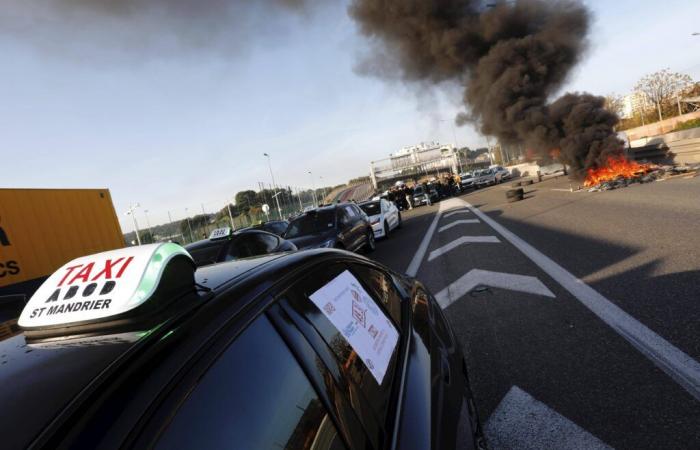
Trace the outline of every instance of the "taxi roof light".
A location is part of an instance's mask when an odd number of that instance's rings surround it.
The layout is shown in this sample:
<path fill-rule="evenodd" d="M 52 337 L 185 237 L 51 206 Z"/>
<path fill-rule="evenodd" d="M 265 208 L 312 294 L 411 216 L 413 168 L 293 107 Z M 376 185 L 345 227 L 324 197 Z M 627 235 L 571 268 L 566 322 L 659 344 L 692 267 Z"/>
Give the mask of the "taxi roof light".
<path fill-rule="evenodd" d="M 185 249 L 174 243 L 161 243 L 127 248 L 81 257 L 69 262 L 52 274 L 35 293 L 23 309 L 18 322 L 19 326 L 27 332 L 27 336 L 49 336 L 75 334 L 113 328 L 143 321 L 161 311 L 183 293 L 195 292 L 194 262 Z"/>

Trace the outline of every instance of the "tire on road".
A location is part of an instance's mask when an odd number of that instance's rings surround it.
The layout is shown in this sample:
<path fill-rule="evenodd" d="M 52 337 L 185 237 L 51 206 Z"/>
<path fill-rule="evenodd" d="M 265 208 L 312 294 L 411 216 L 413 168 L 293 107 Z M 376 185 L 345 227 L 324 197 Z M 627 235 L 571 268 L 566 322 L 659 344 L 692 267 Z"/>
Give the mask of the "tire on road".
<path fill-rule="evenodd" d="M 385 220 L 383 225 L 384 229 L 384 239 L 388 239 L 390 234 L 390 228 L 388 222 Z"/>
<path fill-rule="evenodd" d="M 518 201 L 523 200 L 524 196 L 524 190 L 521 188 L 517 189 L 513 189 L 506 191 L 506 197 L 508 202 L 514 202 Z"/>

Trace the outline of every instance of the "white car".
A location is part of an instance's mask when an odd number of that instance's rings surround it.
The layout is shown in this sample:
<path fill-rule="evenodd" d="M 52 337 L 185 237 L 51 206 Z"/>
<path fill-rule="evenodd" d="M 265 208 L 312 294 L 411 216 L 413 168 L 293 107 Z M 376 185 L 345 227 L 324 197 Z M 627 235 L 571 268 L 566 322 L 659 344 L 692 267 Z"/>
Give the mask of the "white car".
<path fill-rule="evenodd" d="M 502 182 L 506 180 L 511 179 L 512 176 L 510 172 L 505 168 L 501 166 L 492 166 L 489 168 L 494 170 L 497 176 L 498 182 Z"/>
<path fill-rule="evenodd" d="M 367 214 L 375 236 L 375 238 L 381 238 L 388 237 L 391 231 L 401 227 L 402 222 L 401 215 L 395 204 L 384 199 L 362 202 L 358 206 Z"/>

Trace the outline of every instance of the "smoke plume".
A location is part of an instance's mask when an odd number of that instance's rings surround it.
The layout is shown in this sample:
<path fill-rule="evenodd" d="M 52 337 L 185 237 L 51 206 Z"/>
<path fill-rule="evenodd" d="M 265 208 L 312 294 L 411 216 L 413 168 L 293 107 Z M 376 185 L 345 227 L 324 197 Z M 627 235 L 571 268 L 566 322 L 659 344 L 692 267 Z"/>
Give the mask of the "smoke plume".
<path fill-rule="evenodd" d="M 290 12 L 299 17 L 312 12 L 312 7 L 321 5 L 321 0 L 44 0 L 40 1 L 4 0 L 0 11 L 0 35 L 30 45 L 51 55 L 68 56 L 81 60 L 119 61 L 120 57 L 138 61 L 164 57 L 217 52 L 228 56 L 251 45 L 272 45 L 285 40 Z"/>
<path fill-rule="evenodd" d="M 567 94 L 558 99 L 551 101 L 585 51 L 591 17 L 585 7 L 575 0 L 520 0 L 513 2 L 501 2 L 485 7 L 477 0 L 352 0 L 349 11 L 373 46 L 373 58 L 363 66 L 381 77 L 398 75 L 404 80 L 425 83 L 457 82 L 463 86 L 466 111 L 455 118 L 458 124 L 475 123 L 483 134 L 495 136 L 504 144 L 523 143 L 530 149 L 546 154 L 556 150 L 560 160 L 572 168 L 575 176 L 584 177 L 587 169 L 606 164 L 607 157 L 621 153 L 621 145 L 612 127 L 619 121 L 615 114 L 604 109 L 604 98 L 586 94 Z"/>

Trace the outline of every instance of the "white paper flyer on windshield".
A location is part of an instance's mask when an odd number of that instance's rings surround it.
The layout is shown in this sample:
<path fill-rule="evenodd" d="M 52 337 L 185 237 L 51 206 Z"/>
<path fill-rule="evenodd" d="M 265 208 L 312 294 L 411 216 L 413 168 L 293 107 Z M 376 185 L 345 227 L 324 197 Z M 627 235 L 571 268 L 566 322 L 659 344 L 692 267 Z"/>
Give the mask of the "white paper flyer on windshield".
<path fill-rule="evenodd" d="M 380 308 L 351 273 L 346 270 L 309 297 L 313 302 L 342 334 L 370 371 L 379 384 L 381 384 L 393 353 L 398 341 L 398 331 Z"/>

